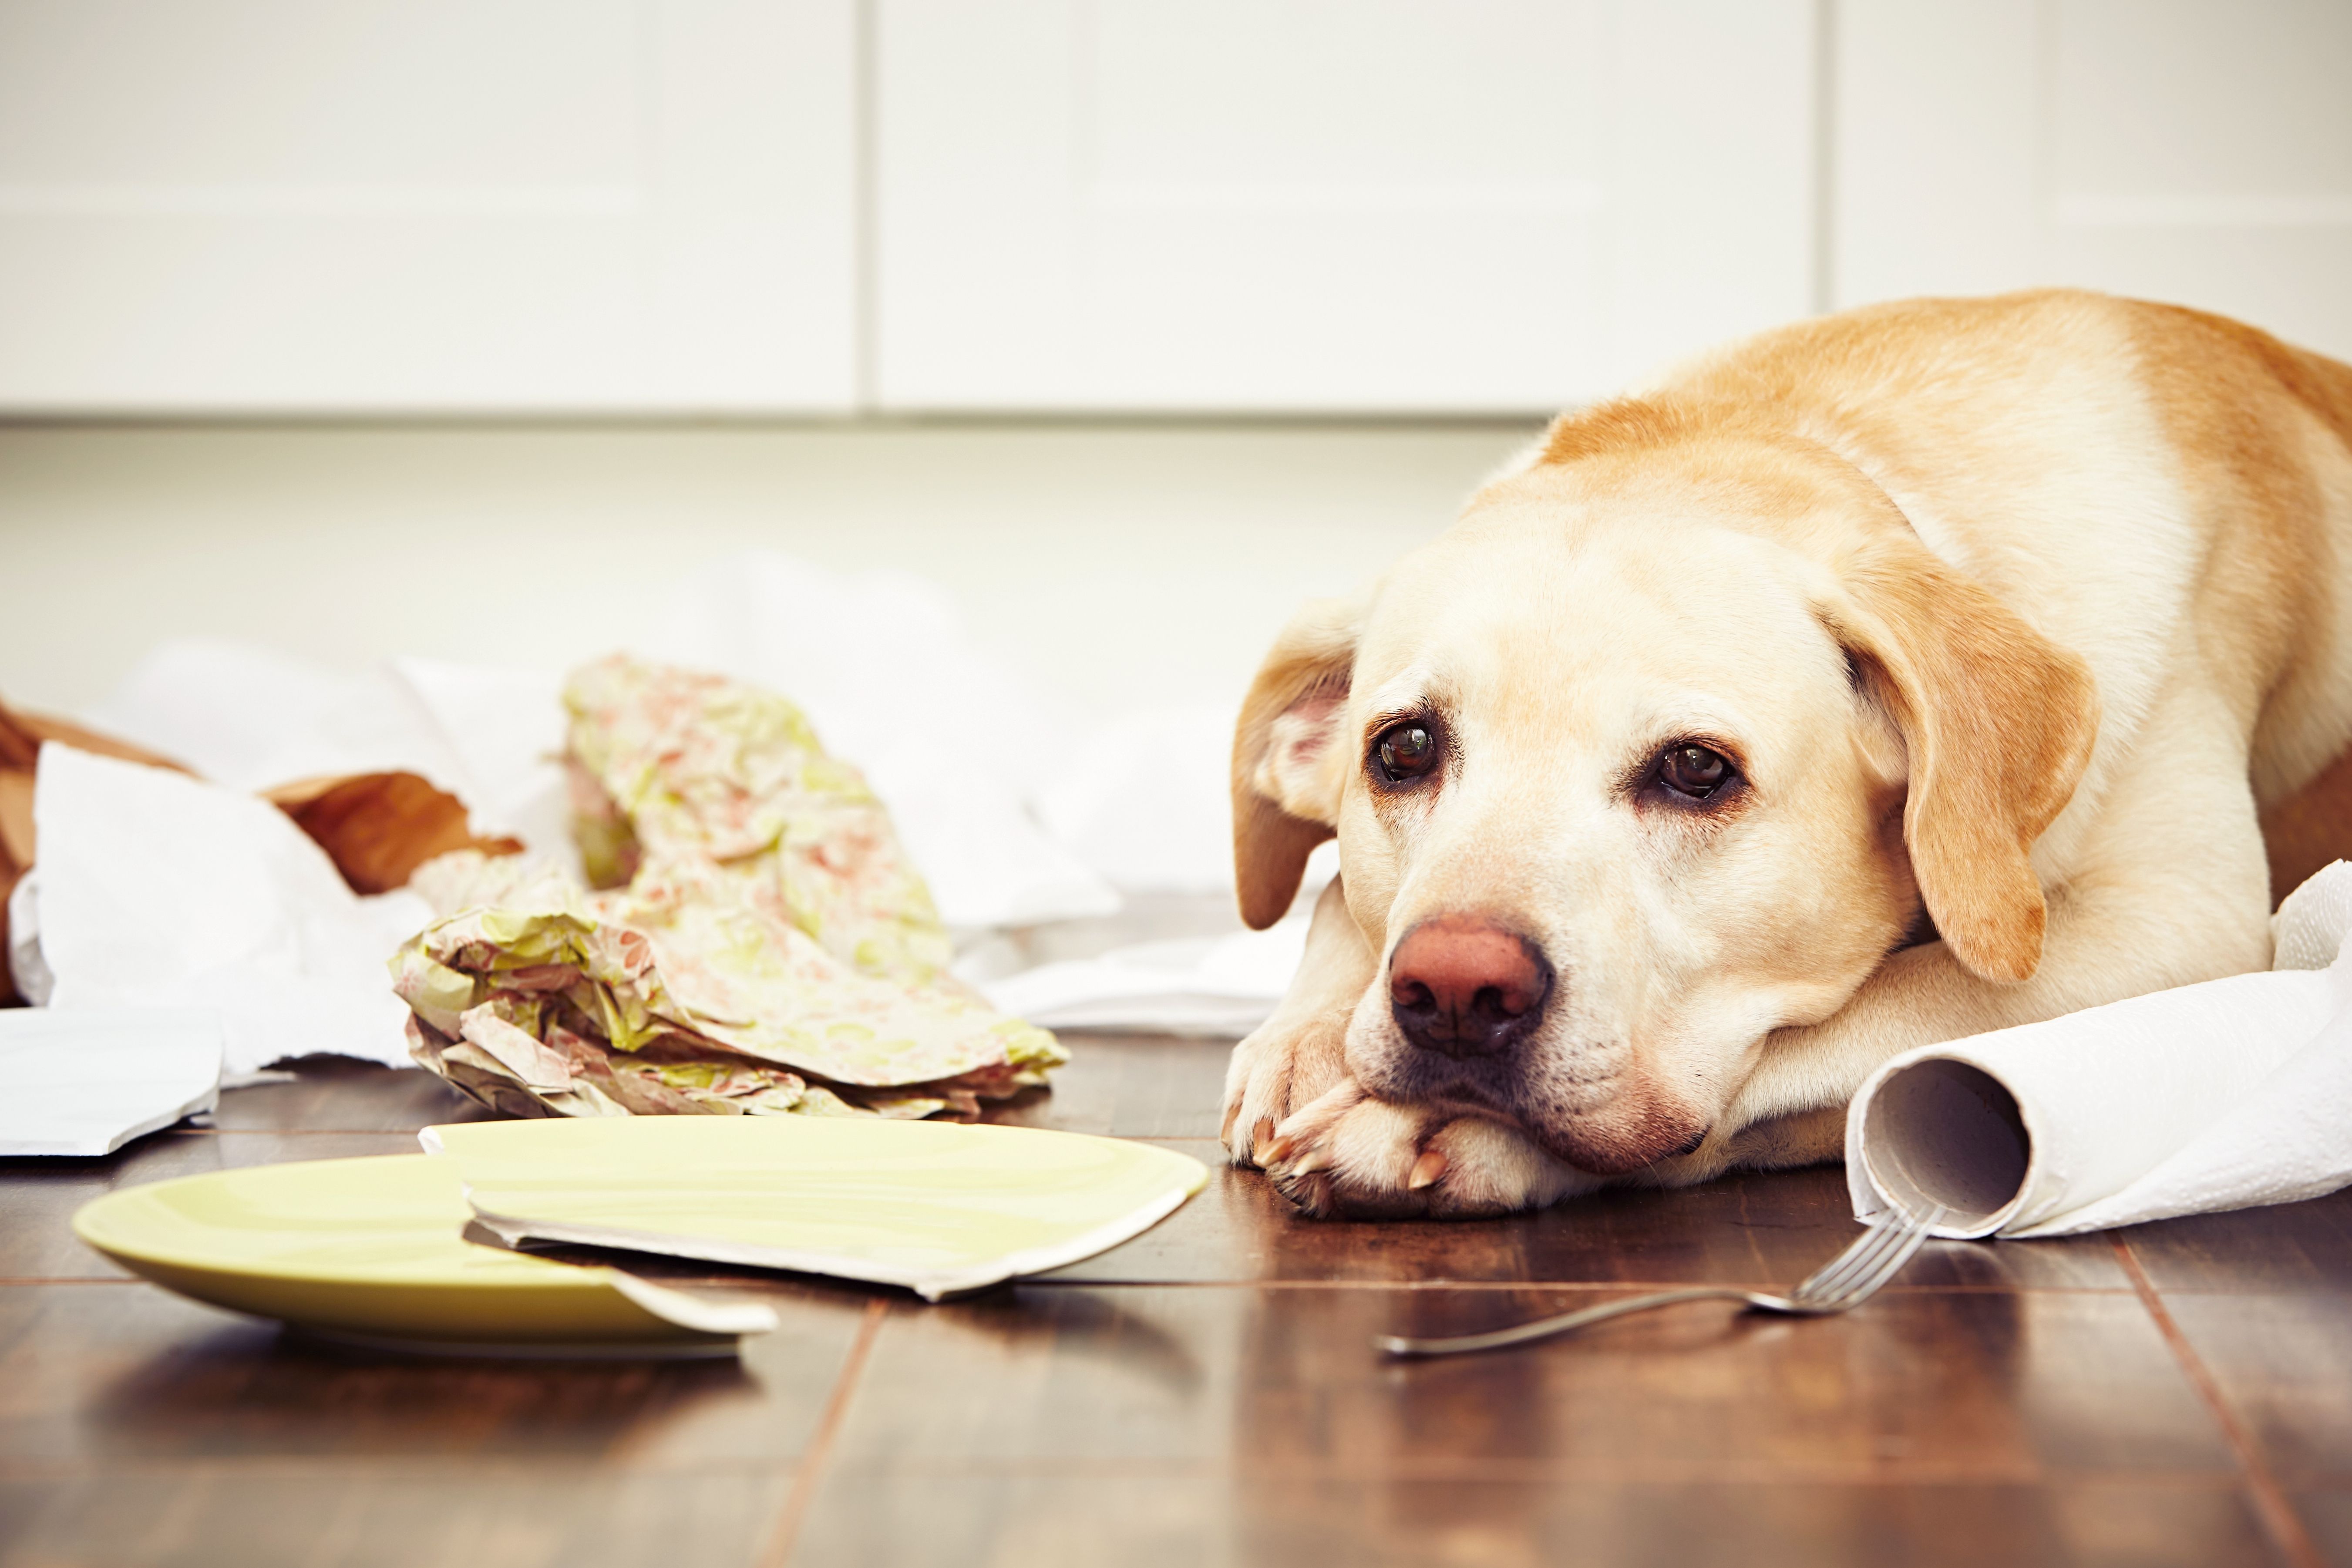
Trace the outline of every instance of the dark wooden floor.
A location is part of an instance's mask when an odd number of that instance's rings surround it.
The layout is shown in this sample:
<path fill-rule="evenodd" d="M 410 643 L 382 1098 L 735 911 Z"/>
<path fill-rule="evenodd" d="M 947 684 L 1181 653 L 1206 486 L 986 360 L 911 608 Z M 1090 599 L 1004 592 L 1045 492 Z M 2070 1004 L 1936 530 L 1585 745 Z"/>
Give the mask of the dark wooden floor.
<path fill-rule="evenodd" d="M 72 1209 L 106 1187 L 234 1165 L 413 1150 L 410 1129 L 466 1112 L 436 1081 L 412 1071 L 308 1079 L 227 1095 L 212 1130 L 173 1131 L 102 1163 L 0 1163 L 0 1563 L 70 1564 L 1696 1564 L 2352 1563 L 2352 1196 L 2063 1242 L 1933 1246 L 1894 1288 L 1844 1319 L 1791 1322 L 1696 1306 L 1521 1352 L 1443 1363 L 1381 1364 L 1366 1344 L 1377 1330 L 1463 1331 L 1670 1282 L 1790 1283 L 1840 1248 L 1853 1231 L 1836 1170 L 1731 1180 L 1690 1192 L 1620 1194 L 1538 1216 L 1453 1226 L 1308 1224 L 1292 1218 L 1255 1177 L 1223 1171 L 1181 1212 L 1136 1242 L 1046 1279 L 953 1306 L 784 1279 L 751 1283 L 785 1320 L 734 1364 L 426 1363 L 326 1352 L 127 1279 L 69 1237 Z M 1166 1142 L 1212 1162 L 1223 1047 L 1174 1041 L 1081 1040 L 1059 1087 L 1007 1119 Z"/>

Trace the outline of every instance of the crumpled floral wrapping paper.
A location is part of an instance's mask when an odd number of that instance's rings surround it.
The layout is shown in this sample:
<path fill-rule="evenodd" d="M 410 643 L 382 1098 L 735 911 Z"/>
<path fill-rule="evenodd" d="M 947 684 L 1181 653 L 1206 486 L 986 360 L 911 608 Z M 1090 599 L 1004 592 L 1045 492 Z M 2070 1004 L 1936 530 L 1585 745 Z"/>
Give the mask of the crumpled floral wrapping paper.
<path fill-rule="evenodd" d="M 1067 1059 L 1049 1032 L 1000 1015 L 948 973 L 950 942 L 881 804 L 854 768 L 825 754 L 801 712 L 780 695 L 618 655 L 577 670 L 565 689 L 575 826 L 593 892 L 550 868 L 464 850 L 425 865 L 412 885 L 446 915 L 402 948 L 391 963 L 416 1060 L 499 1110 L 524 1116 L 697 1113 L 923 1115 L 977 1111 L 979 1099 L 1006 1096 Z"/>

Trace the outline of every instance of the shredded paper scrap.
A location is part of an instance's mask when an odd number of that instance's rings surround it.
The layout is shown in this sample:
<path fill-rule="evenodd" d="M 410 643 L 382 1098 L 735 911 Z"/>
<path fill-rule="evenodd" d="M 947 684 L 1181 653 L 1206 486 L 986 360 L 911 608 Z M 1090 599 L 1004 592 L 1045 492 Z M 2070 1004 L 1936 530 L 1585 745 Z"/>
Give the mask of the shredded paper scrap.
<path fill-rule="evenodd" d="M 881 804 L 855 769 L 825 754 L 799 710 L 779 695 L 618 655 L 576 671 L 565 691 L 575 824 L 593 892 L 551 868 L 463 850 L 424 866 L 412 884 L 446 915 L 399 951 L 392 964 L 416 1059 L 499 1110 L 523 1116 L 654 1113 L 921 1115 L 976 1111 L 979 1099 L 1006 1096 L 1067 1059 L 1049 1032 L 998 1014 L 949 973 L 950 940 Z"/>

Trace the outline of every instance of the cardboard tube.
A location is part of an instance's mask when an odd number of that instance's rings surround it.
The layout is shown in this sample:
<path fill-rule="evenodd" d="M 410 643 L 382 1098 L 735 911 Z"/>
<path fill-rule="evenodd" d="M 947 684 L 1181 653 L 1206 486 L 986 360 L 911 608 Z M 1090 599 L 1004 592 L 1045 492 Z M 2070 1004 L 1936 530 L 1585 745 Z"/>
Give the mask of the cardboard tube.
<path fill-rule="evenodd" d="M 1948 1213 L 1945 1235 L 1983 1236 L 1997 1231 L 2025 1194 L 2033 1146 L 2014 1093 L 1984 1069 L 1949 1058 L 1929 1058 L 1893 1072 L 1877 1087 L 1865 1110 L 1862 1151 L 1874 1184 L 1896 1207 L 1916 1214 L 1939 1204 Z"/>

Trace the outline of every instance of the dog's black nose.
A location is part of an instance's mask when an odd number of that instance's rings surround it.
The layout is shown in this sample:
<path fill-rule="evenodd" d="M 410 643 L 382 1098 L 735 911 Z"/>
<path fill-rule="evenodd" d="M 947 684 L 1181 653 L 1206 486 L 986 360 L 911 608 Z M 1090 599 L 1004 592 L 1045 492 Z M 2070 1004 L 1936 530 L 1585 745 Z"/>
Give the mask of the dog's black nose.
<path fill-rule="evenodd" d="M 1401 1030 L 1415 1047 L 1457 1058 L 1494 1055 L 1506 1049 L 1536 1026 L 1551 990 L 1555 973 L 1538 947 L 1526 937 L 1476 916 L 1439 916 L 1420 922 L 1406 933 L 1390 957 L 1391 1012 Z"/>

